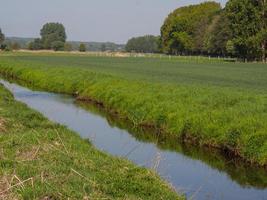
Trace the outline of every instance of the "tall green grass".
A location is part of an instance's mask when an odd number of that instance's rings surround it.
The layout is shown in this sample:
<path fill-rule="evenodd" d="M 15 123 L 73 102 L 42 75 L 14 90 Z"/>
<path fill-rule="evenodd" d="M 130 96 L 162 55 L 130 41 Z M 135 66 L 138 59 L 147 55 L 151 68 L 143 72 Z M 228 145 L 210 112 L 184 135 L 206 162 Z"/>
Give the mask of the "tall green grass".
<path fill-rule="evenodd" d="M 156 58 L 113 58 L 72 55 L 61 55 L 45 54 L 41 55 L 25 54 L 1 56 L 0 65 L 0 71 L 2 75 L 19 79 L 25 81 L 33 86 L 49 91 L 73 94 L 78 94 L 80 98 L 91 99 L 103 103 L 108 110 L 114 110 L 137 126 L 143 125 L 152 126 L 162 131 L 161 134 L 174 135 L 186 141 L 193 141 L 200 145 L 206 145 L 229 150 L 251 162 L 267 165 L 267 97 L 266 93 L 267 79 L 267 66 L 258 64 L 223 63 L 219 62 L 211 63 L 207 61 L 201 63 L 195 61 L 189 62 Z"/>
<path fill-rule="evenodd" d="M 83 140 L 76 134 L 64 127 L 53 123 L 49 121 L 40 114 L 28 108 L 23 104 L 15 101 L 12 95 L 0 85 L 0 199 L 57 199 L 61 200 L 70 199 L 129 199 L 142 199 L 146 200 L 163 199 L 184 199 L 177 195 L 169 185 L 161 180 L 155 173 L 144 168 L 140 168 L 125 160 L 108 155 L 97 150 L 87 141 Z"/>

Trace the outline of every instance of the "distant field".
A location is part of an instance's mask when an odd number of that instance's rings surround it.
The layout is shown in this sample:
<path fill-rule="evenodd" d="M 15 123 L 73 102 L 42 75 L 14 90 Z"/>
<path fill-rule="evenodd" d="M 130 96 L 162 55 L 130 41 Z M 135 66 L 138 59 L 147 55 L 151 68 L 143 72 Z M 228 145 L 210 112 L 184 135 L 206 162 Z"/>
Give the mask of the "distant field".
<path fill-rule="evenodd" d="M 208 145 L 230 150 L 236 154 L 250 161 L 263 165 L 267 165 L 267 65 L 252 63 L 228 63 L 213 59 L 193 57 L 191 59 L 183 57 L 131 58 L 103 57 L 67 54 L 40 54 L 21 53 L 17 54 L 3 54 L 0 58 L 0 74 L 20 79 L 42 89 L 55 92 L 61 92 L 73 94 L 78 93 L 81 98 L 89 98 L 104 103 L 108 109 L 115 110 L 138 126 L 143 125 L 149 125 L 161 130 L 165 134 L 174 134 L 184 140 L 193 140 L 202 145 Z"/>
<path fill-rule="evenodd" d="M 128 79 L 145 80 L 158 83 L 161 82 L 175 84 L 185 84 L 189 85 L 196 84 L 216 86 L 232 87 L 244 89 L 248 89 L 267 90 L 267 64 L 251 63 L 239 63 L 223 62 L 213 57 L 211 61 L 207 58 L 189 57 L 172 57 L 156 58 L 136 58 L 134 57 L 130 58 L 106 57 L 64 54 L 56 56 L 53 54 L 34 55 L 30 54 L 19 54 L 12 56 L 12 60 L 19 62 L 29 62 L 33 64 L 44 64 L 48 67 L 72 67 L 95 72 L 99 72 Z"/>

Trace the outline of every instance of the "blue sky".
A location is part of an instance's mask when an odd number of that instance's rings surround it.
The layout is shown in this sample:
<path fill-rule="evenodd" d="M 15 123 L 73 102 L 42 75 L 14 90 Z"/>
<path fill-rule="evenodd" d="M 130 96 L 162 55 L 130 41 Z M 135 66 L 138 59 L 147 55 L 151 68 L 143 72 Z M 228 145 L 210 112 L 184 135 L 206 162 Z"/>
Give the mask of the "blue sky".
<path fill-rule="evenodd" d="M 43 24 L 47 22 L 60 22 L 64 24 L 68 36 L 68 40 L 93 41 L 97 41 L 101 42 L 110 41 L 120 43 L 125 43 L 130 37 L 148 34 L 158 35 L 162 24 L 167 15 L 173 10 L 181 6 L 203 2 L 202 0 L 6 0 L 1 3 L 0 22 L 0 26 L 3 32 L 8 36 L 35 37 L 39 37 L 39 31 Z M 224 5 L 227 0 L 216 0 Z"/>

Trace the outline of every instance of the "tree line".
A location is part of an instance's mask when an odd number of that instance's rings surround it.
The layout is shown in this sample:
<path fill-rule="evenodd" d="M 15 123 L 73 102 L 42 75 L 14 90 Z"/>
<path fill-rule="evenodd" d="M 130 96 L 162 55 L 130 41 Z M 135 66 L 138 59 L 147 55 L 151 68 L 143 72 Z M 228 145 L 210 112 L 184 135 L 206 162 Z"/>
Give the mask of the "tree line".
<path fill-rule="evenodd" d="M 20 49 L 20 45 L 16 42 L 5 42 L 5 36 L 0 27 L 0 49 L 3 50 L 7 51 L 12 50 L 16 50 Z"/>
<path fill-rule="evenodd" d="M 167 17 L 161 29 L 161 37 L 162 51 L 167 54 L 200 55 L 233 56 L 246 60 L 261 60 L 266 62 L 267 32 L 267 5 L 266 0 L 229 0 L 224 8 L 221 8 L 220 4 L 213 2 L 209 2 L 178 8 Z"/>
<path fill-rule="evenodd" d="M 29 38 L 9 37 L 5 38 L 1 30 L 0 31 L 1 35 L 0 36 L 0 45 L 1 49 L 6 51 L 22 49 L 37 50 L 44 50 L 67 51 L 75 51 L 77 50 L 81 52 L 92 51 L 103 51 L 101 52 L 110 51 L 119 51 L 123 50 L 125 45 L 121 45 L 109 42 L 102 43 L 100 42 L 80 42 L 72 41 L 66 42 L 67 37 L 66 33 L 65 28 L 63 24 L 57 23 L 46 23 L 40 31 L 40 38 Z"/>
<path fill-rule="evenodd" d="M 152 42 L 147 42 L 148 36 L 135 38 L 129 40 L 126 46 L 126 51 L 142 52 L 143 53 L 152 53 L 159 52 L 172 55 L 194 55 L 227 56 L 236 57 L 245 60 L 252 61 L 257 60 L 266 62 L 267 52 L 267 0 L 229 0 L 223 9 L 219 3 L 213 2 L 207 2 L 178 8 L 168 15 L 163 24 L 160 31 L 160 37 L 149 36 Z"/>
<path fill-rule="evenodd" d="M 250 61 L 259 60 L 266 62 L 267 52 L 267 0 L 229 0 L 223 9 L 219 3 L 209 1 L 204 3 L 182 7 L 178 8 L 168 15 L 163 24 L 160 31 L 160 36 L 156 36 L 148 35 L 140 37 L 131 38 L 126 45 L 125 50 L 129 52 L 152 53 L 163 53 L 173 55 L 198 55 L 221 56 L 227 56 L 236 57 L 241 59 Z M 68 51 L 72 51 L 72 45 L 66 42 L 67 37 L 64 26 L 59 23 L 47 23 L 42 28 L 40 32 L 41 37 L 29 43 L 28 48 L 32 50 L 49 49 L 59 51 L 63 50 Z M 19 44 L 6 44 L 2 41 L 6 40 L 0 28 L 0 45 L 1 49 L 19 49 Z M 86 51 L 86 44 L 80 44 L 79 51 Z M 106 45 L 101 45 L 101 51 L 107 51 Z"/>
<path fill-rule="evenodd" d="M 127 43 L 125 47 L 125 50 L 128 52 L 147 53 L 156 53 L 160 52 L 159 45 L 160 45 L 159 42 L 160 42 L 159 37 L 151 35 L 145 35 L 147 36 L 135 37 L 130 39 Z"/>
<path fill-rule="evenodd" d="M 28 43 L 27 48 L 30 50 L 45 50 L 64 51 L 72 51 L 73 49 L 72 45 L 70 43 L 66 42 L 67 37 L 64 25 L 60 23 L 46 23 L 42 28 L 40 31 L 40 38 L 37 38 L 32 41 Z M 3 34 L 1 28 L 0 31 L 0 48 L 3 50 L 8 51 L 13 50 L 17 50 L 21 48 L 20 44 L 17 42 L 11 42 L 7 40 L 5 40 L 5 35 Z M 85 44 L 81 43 L 80 42 L 78 50 L 82 52 L 84 52 L 87 50 Z"/>

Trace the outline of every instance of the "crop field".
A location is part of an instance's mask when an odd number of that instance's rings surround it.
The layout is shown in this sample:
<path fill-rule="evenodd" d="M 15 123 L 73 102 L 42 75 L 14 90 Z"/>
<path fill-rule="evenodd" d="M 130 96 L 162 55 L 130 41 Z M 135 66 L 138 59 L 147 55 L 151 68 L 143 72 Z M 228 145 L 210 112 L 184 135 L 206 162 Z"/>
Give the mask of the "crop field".
<path fill-rule="evenodd" d="M 22 81 L 40 89 L 62 93 L 75 94 L 81 99 L 92 100 L 103 103 L 108 111 L 116 111 L 120 116 L 128 119 L 136 126 L 152 126 L 161 131 L 161 134 L 174 135 L 182 140 L 196 143 L 200 145 L 206 145 L 228 150 L 248 161 L 263 165 L 267 165 L 267 65 L 254 63 L 243 63 L 225 62 L 214 59 L 203 58 L 197 59 L 188 59 L 176 57 L 150 58 L 125 58 L 66 54 L 38 53 L 9 53 L 0 55 L 0 73 L 4 76 Z"/>

